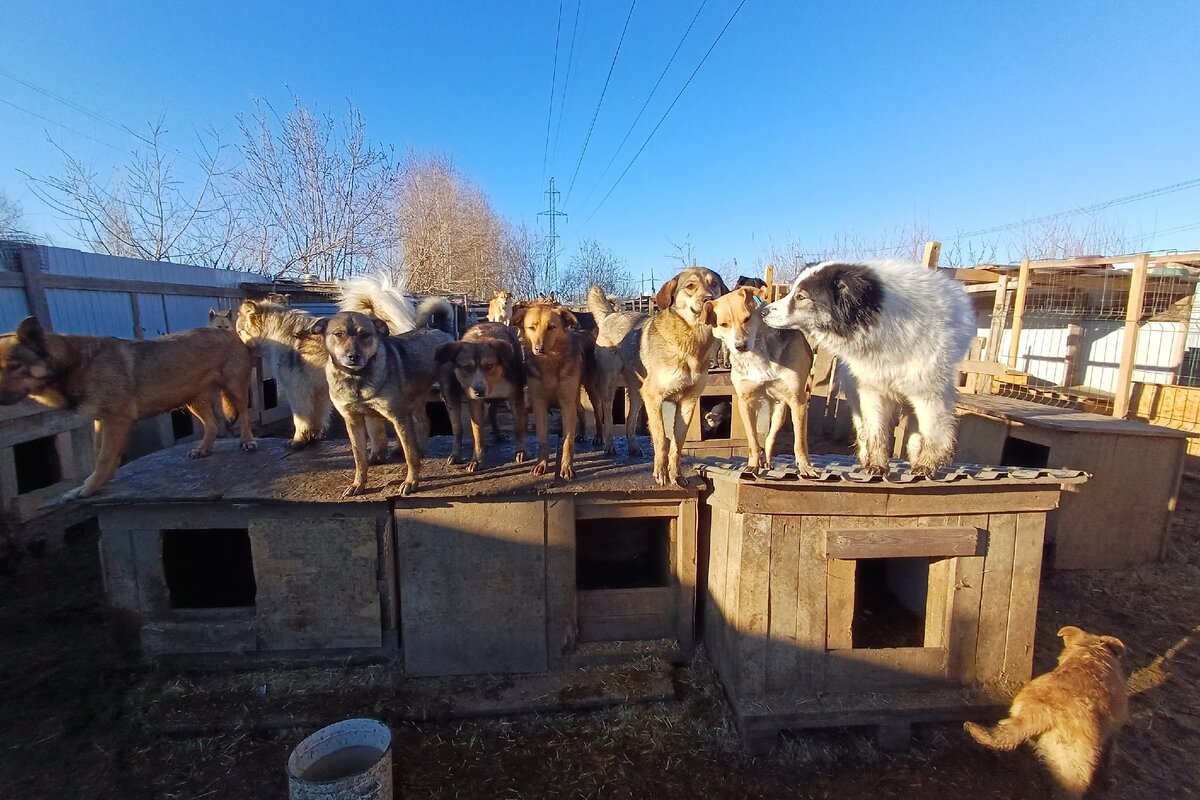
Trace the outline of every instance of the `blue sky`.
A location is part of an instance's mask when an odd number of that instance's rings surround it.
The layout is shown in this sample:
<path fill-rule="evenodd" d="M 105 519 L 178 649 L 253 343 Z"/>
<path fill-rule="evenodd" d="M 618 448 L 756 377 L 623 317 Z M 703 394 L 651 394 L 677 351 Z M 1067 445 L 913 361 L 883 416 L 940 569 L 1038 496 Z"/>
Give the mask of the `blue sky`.
<path fill-rule="evenodd" d="M 249 112 L 255 96 L 286 106 L 289 95 L 338 115 L 348 99 L 362 109 L 370 138 L 386 145 L 445 153 L 489 194 L 499 214 L 544 227 L 546 179 L 555 175 L 568 220 L 560 228 L 568 256 L 581 236 L 594 237 L 626 259 L 632 272 L 669 274 L 672 242 L 690 240 L 701 263 L 753 265 L 773 241 L 826 247 L 839 232 L 876 240 L 886 231 L 919 222 L 943 238 L 1200 178 L 1200 64 L 1195 57 L 1200 11 L 1187 2 L 820 3 L 748 0 L 615 192 L 599 205 L 742 0 L 706 0 L 697 22 L 625 147 L 600 177 L 701 3 L 637 0 L 631 14 L 626 0 L 563 0 L 551 132 L 546 136 L 560 2 L 287 3 L 67 2 L 8 0 L 0 69 L 140 132 L 150 120 L 165 117 L 171 145 L 190 150 L 194 131 L 214 126 L 234 141 L 237 114 Z M 0 189 L 22 203 L 32 228 L 74 244 L 28 190 L 18 169 L 41 176 L 60 168 L 46 132 L 105 172 L 136 144 L 130 135 L 0 74 Z M 1200 185 L 1102 211 L 1143 249 L 1200 249 Z M 629 25 L 598 115 L 599 95 L 628 15 Z M 567 58 L 577 7 L 580 22 L 564 97 Z"/>

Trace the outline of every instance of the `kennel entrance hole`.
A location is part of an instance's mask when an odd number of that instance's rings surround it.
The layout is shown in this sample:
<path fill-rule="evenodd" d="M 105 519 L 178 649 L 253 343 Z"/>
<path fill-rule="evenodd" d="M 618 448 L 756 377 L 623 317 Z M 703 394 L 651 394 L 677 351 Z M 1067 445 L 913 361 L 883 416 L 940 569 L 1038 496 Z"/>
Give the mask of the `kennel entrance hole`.
<path fill-rule="evenodd" d="M 700 424 L 700 437 L 702 441 L 714 439 L 727 439 L 731 438 L 732 422 L 734 411 L 732 397 L 714 396 L 700 396 L 698 413 L 701 417 Z"/>
<path fill-rule="evenodd" d="M 853 648 L 881 648 L 922 647 L 924 643 L 929 569 L 932 559 L 924 558 L 878 558 L 856 560 L 854 610 L 851 631 Z"/>
<path fill-rule="evenodd" d="M 1005 438 L 1000 463 L 1006 466 L 1032 468 L 1044 468 L 1048 466 L 1050 451 L 1049 446 L 1011 436 Z"/>
<path fill-rule="evenodd" d="M 15 464 L 17 494 L 21 495 L 54 485 L 62 480 L 62 470 L 54 435 L 15 444 L 13 448 L 13 456 Z"/>
<path fill-rule="evenodd" d="M 262 385 L 263 402 L 264 410 L 270 410 L 276 408 L 278 404 L 278 385 L 276 379 L 271 378 L 263 380 Z"/>
<path fill-rule="evenodd" d="M 174 409 L 171 413 L 171 422 L 173 438 L 178 441 L 192 435 L 194 431 L 194 418 L 190 411 L 186 409 Z"/>
<path fill-rule="evenodd" d="M 248 529 L 210 529 L 162 530 L 161 535 L 162 564 L 172 609 L 198 609 L 251 607 L 255 605 L 256 587 Z"/>
<path fill-rule="evenodd" d="M 586 519 L 576 521 L 576 588 L 581 591 L 664 587 L 670 585 L 670 518 L 649 517 L 645 518 Z"/>

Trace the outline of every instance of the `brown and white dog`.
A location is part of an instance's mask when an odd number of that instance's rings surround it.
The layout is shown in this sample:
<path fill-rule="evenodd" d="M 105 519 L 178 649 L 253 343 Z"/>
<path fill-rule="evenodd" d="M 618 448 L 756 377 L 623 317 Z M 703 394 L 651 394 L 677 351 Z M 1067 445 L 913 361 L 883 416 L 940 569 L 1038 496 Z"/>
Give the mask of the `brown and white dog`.
<path fill-rule="evenodd" d="M 992 749 L 1010 751 L 1029 740 L 1054 779 L 1060 796 L 1075 799 L 1084 797 L 1100 764 L 1109 753 L 1112 738 L 1128 718 L 1128 703 L 1125 676 L 1117 659 L 1126 646 L 1113 636 L 1095 635 L 1068 625 L 1057 632 L 1065 644 L 1055 669 L 1034 679 L 1017 693 L 1007 717 L 990 729 L 967 721 L 964 728 L 976 741 Z"/>
<path fill-rule="evenodd" d="M 473 455 L 466 468 L 467 472 L 477 472 L 484 456 L 483 427 L 486 401 L 503 399 L 509 402 L 513 415 L 516 446 L 515 460 L 519 463 L 525 460 L 526 438 L 525 377 L 519 338 L 513 328 L 499 322 L 481 322 L 467 330 L 461 341 L 444 343 L 438 346 L 435 356 L 441 368 L 438 379 L 452 419 L 461 419 L 461 404 L 464 397 L 469 405 L 473 443 Z M 461 427 L 457 427 L 448 463 L 458 463 L 461 447 Z M 493 414 L 493 428 L 497 428 Z"/>
<path fill-rule="evenodd" d="M 775 444 L 786 414 L 790 409 L 793 428 L 793 451 L 798 471 L 803 474 L 812 471 L 808 457 L 807 434 L 808 380 L 813 362 L 813 351 L 802 331 L 771 328 L 763 323 L 759 292 L 743 285 L 707 304 L 715 318 L 713 335 L 726 346 L 729 355 L 731 379 L 739 400 L 738 406 L 746 432 L 749 449 L 748 467 L 753 470 L 771 468 Z M 765 455 L 758 442 L 757 423 L 759 404 L 765 398 L 771 410 L 771 421 L 765 444 Z"/>
<path fill-rule="evenodd" d="M 191 459 L 210 455 L 218 430 L 213 408 L 220 402 L 227 419 L 239 421 L 242 450 L 257 450 L 247 410 L 252 359 L 249 349 L 230 332 L 207 327 L 192 329 L 142 342 L 106 337 L 55 334 L 45 331 L 34 317 L 23 320 L 14 334 L 0 336 L 0 405 L 10 405 L 27 398 L 54 408 L 72 410 L 95 422 L 95 468 L 81 486 L 63 495 L 62 501 L 94 495 L 116 472 L 133 424 L 139 419 L 185 407 L 204 424 L 203 440 L 187 454 Z"/>
<path fill-rule="evenodd" d="M 234 320 L 234 309 L 229 309 L 219 310 L 210 308 L 208 314 L 208 320 L 207 327 L 234 332 L 235 329 Z"/>
<path fill-rule="evenodd" d="M 556 405 L 562 410 L 562 440 L 558 476 L 568 480 L 574 478 L 574 448 L 578 422 L 578 407 L 588 368 L 589 340 L 578 329 L 578 320 L 571 311 L 556 305 L 536 302 L 514 310 L 513 326 L 518 330 L 523 344 L 525 373 L 538 441 L 537 460 L 532 471 L 534 475 L 544 475 L 549 465 L 548 431 L 550 407 Z"/>
<path fill-rule="evenodd" d="M 729 291 L 716 271 L 691 266 L 663 285 L 655 299 L 661 312 L 650 318 L 641 331 L 639 355 L 643 371 L 640 394 L 647 410 L 648 424 L 654 448 L 654 479 L 660 485 L 684 482 L 680 468 L 683 443 L 691 420 L 695 414 L 699 397 L 706 383 L 715 340 L 710 326 L 715 320 L 710 302 Z M 672 419 L 664 420 L 664 407 L 669 402 Z"/>
<path fill-rule="evenodd" d="M 513 307 L 514 303 L 511 292 L 504 290 L 498 290 L 489 302 L 487 318 L 487 321 L 507 325 L 511 322 L 513 313 Z"/>

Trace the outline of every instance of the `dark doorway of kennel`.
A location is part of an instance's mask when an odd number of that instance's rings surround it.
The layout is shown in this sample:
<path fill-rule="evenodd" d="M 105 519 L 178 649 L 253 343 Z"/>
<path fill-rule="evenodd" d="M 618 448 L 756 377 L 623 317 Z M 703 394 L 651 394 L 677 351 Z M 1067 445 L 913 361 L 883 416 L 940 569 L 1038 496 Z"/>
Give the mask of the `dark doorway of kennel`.
<path fill-rule="evenodd" d="M 712 396 L 701 396 L 697 413 L 700 415 L 700 441 L 714 440 L 718 439 L 723 440 L 731 438 L 734 411 L 733 396 L 714 395 Z"/>
<path fill-rule="evenodd" d="M 612 402 L 612 414 L 613 424 L 623 426 L 626 420 L 628 408 L 628 391 L 623 385 L 616 389 Z M 636 427 L 636 435 L 649 435 L 647 419 L 644 410 L 639 415 Z M 620 433 L 624 433 L 623 428 Z M 614 431 L 614 435 L 618 432 Z"/>
<path fill-rule="evenodd" d="M 173 439 L 177 442 L 193 435 L 194 431 L 194 418 L 190 411 L 186 409 L 173 409 L 170 415 Z"/>
<path fill-rule="evenodd" d="M 62 468 L 56 444 L 56 436 L 52 435 L 18 443 L 13 446 L 13 457 L 16 475 L 16 488 L 18 496 L 54 485 L 62 480 Z"/>
<path fill-rule="evenodd" d="M 1006 436 L 1002 450 L 1000 464 L 1013 467 L 1038 468 L 1044 468 L 1048 466 L 1050 451 L 1049 446 L 1030 441 L 1013 436 Z"/>
<path fill-rule="evenodd" d="M 855 561 L 855 579 L 854 608 L 851 626 L 851 647 L 858 649 L 922 647 L 925 640 L 926 616 L 930 559 L 907 557 L 903 558 L 868 558 Z"/>
<path fill-rule="evenodd" d="M 581 518 L 576 520 L 575 538 L 576 606 L 579 642 L 628 641 L 661 639 L 675 636 L 678 585 L 674 570 L 677 543 L 674 534 L 675 517 L 647 515 Z"/>
<path fill-rule="evenodd" d="M 168 529 L 161 532 L 162 565 L 171 607 L 175 609 L 218 609 L 254 607 L 257 591 L 248 529 L 243 528 L 225 529 Z"/>

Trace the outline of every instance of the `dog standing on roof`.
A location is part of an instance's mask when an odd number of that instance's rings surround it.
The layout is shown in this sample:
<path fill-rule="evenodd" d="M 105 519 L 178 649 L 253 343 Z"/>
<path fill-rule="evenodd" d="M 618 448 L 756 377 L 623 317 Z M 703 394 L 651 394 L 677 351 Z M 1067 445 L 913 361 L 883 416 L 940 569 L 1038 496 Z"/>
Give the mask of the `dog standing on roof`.
<path fill-rule="evenodd" d="M 952 462 L 955 445 L 956 418 L 954 413 L 958 363 L 964 358 L 977 326 L 973 309 L 963 286 L 937 270 L 902 262 L 849 263 L 829 261 L 802 270 L 786 296 L 766 306 L 763 320 L 772 327 L 804 330 L 814 346 L 843 360 L 855 378 L 857 400 L 854 411 L 859 461 L 866 472 L 886 473 L 892 448 L 892 434 L 902 402 L 913 407 L 919 430 L 909 438 L 907 452 L 913 471 L 929 477 Z"/>

